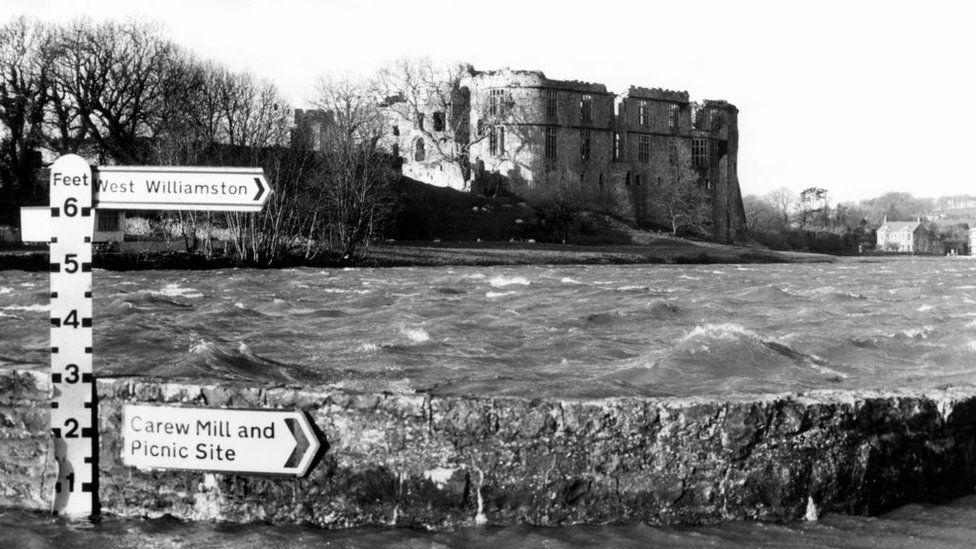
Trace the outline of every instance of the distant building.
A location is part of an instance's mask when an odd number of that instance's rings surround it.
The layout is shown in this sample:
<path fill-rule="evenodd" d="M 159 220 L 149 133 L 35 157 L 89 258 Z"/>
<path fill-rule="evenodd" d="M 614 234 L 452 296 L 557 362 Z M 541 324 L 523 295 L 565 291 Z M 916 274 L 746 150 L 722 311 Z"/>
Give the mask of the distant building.
<path fill-rule="evenodd" d="M 745 217 L 737 175 L 738 111 L 733 104 L 716 100 L 690 102 L 688 92 L 632 87 L 623 96 L 608 92 L 604 84 L 548 79 L 542 72 L 514 70 L 480 71 L 470 69 L 460 82 L 449 109 L 434 104 L 414 121 L 391 117 L 389 135 L 384 138 L 390 151 L 403 158 L 402 173 L 419 181 L 460 190 L 481 190 L 501 180 L 511 189 L 564 189 L 572 186 L 590 199 L 592 208 L 641 222 L 664 223 L 652 217 L 655 186 L 666 185 L 680 159 L 687 159 L 711 204 L 711 231 L 715 237 L 728 240 L 745 228 Z M 461 163 L 448 161 L 439 151 L 465 150 L 471 168 L 468 174 Z"/>
<path fill-rule="evenodd" d="M 316 151 L 321 151 L 326 141 L 327 133 L 334 124 L 333 112 L 317 109 L 296 109 L 294 113 L 295 121 L 295 127 L 292 134 L 293 146 L 300 143 Z"/>
<path fill-rule="evenodd" d="M 880 251 L 917 254 L 938 253 L 942 250 L 936 240 L 935 235 L 931 234 L 919 220 L 909 222 L 901 221 L 888 221 L 886 217 L 884 222 L 877 230 L 877 240 L 876 249 Z"/>

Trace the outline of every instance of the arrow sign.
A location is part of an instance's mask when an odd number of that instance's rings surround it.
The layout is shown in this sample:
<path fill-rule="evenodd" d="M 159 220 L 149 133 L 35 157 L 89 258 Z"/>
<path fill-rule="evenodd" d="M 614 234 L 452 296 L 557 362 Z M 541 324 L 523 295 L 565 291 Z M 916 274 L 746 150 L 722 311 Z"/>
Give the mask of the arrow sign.
<path fill-rule="evenodd" d="M 293 410 L 241 410 L 140 405 L 125 405 L 123 411 L 123 464 L 143 469 L 176 469 L 304 476 L 322 444 L 304 412 Z"/>
<path fill-rule="evenodd" d="M 106 166 L 93 169 L 95 185 L 95 207 L 105 209 L 121 209 L 237 211 L 260 211 L 272 191 L 261 168 Z"/>

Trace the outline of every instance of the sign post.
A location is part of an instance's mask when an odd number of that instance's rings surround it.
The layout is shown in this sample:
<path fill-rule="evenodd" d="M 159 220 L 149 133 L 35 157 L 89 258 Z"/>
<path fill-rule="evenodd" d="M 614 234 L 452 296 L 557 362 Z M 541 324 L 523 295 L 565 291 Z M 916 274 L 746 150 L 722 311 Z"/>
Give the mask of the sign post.
<path fill-rule="evenodd" d="M 105 167 L 93 169 L 78 155 L 64 155 L 51 165 L 49 234 L 42 236 L 50 239 L 51 407 L 51 427 L 58 467 L 53 513 L 76 517 L 99 515 L 97 402 L 92 351 L 92 245 L 95 209 L 162 209 L 259 212 L 272 192 L 260 168 L 132 167 Z M 123 462 L 141 468 L 171 468 L 303 476 L 308 471 L 321 445 L 309 419 L 300 411 L 202 409 L 131 405 L 125 407 Z M 43 226 L 45 219 L 33 219 L 34 225 Z"/>

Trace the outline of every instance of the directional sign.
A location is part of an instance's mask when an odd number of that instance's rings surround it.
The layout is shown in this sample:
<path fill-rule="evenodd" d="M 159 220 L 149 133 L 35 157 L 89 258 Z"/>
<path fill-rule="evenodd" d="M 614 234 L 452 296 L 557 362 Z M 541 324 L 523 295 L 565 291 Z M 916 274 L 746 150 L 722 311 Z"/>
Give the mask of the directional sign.
<path fill-rule="evenodd" d="M 103 166 L 95 169 L 93 174 L 95 181 L 95 207 L 104 209 L 195 210 L 218 211 L 260 211 L 271 192 L 261 168 L 160 167 L 132 166 Z"/>
<path fill-rule="evenodd" d="M 303 412 L 292 410 L 242 410 L 141 405 L 125 405 L 123 412 L 123 464 L 143 469 L 178 469 L 292 475 L 301 476 L 306 473 L 320 447 L 320 442 L 311 424 Z"/>

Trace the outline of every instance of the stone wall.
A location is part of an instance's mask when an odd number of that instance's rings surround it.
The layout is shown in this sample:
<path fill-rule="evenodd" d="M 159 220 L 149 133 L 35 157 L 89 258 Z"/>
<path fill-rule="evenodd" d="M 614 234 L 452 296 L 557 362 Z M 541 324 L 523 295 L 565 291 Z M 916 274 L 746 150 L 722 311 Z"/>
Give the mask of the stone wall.
<path fill-rule="evenodd" d="M 511 524 L 522 522 L 550 525 L 611 522 L 692 523 L 737 519 L 792 520 L 803 518 L 811 501 L 822 511 L 859 514 L 877 513 L 908 502 L 937 501 L 973 492 L 976 473 L 976 387 L 927 393 L 829 392 L 722 400 L 699 398 L 567 400 L 350 393 L 326 388 L 261 388 L 222 384 L 189 384 L 138 379 L 98 380 L 102 510 L 122 517 L 172 515 L 182 519 L 308 523 L 329 527 L 396 524 L 441 528 L 482 523 Z M 178 471 L 139 471 L 120 463 L 121 409 L 128 402 L 214 407 L 299 408 L 307 411 L 323 434 L 327 445 L 320 461 L 304 479 Z M 45 509 L 50 504 L 53 470 L 47 434 L 48 376 L 3 370 L 0 374 L 0 505 Z"/>

